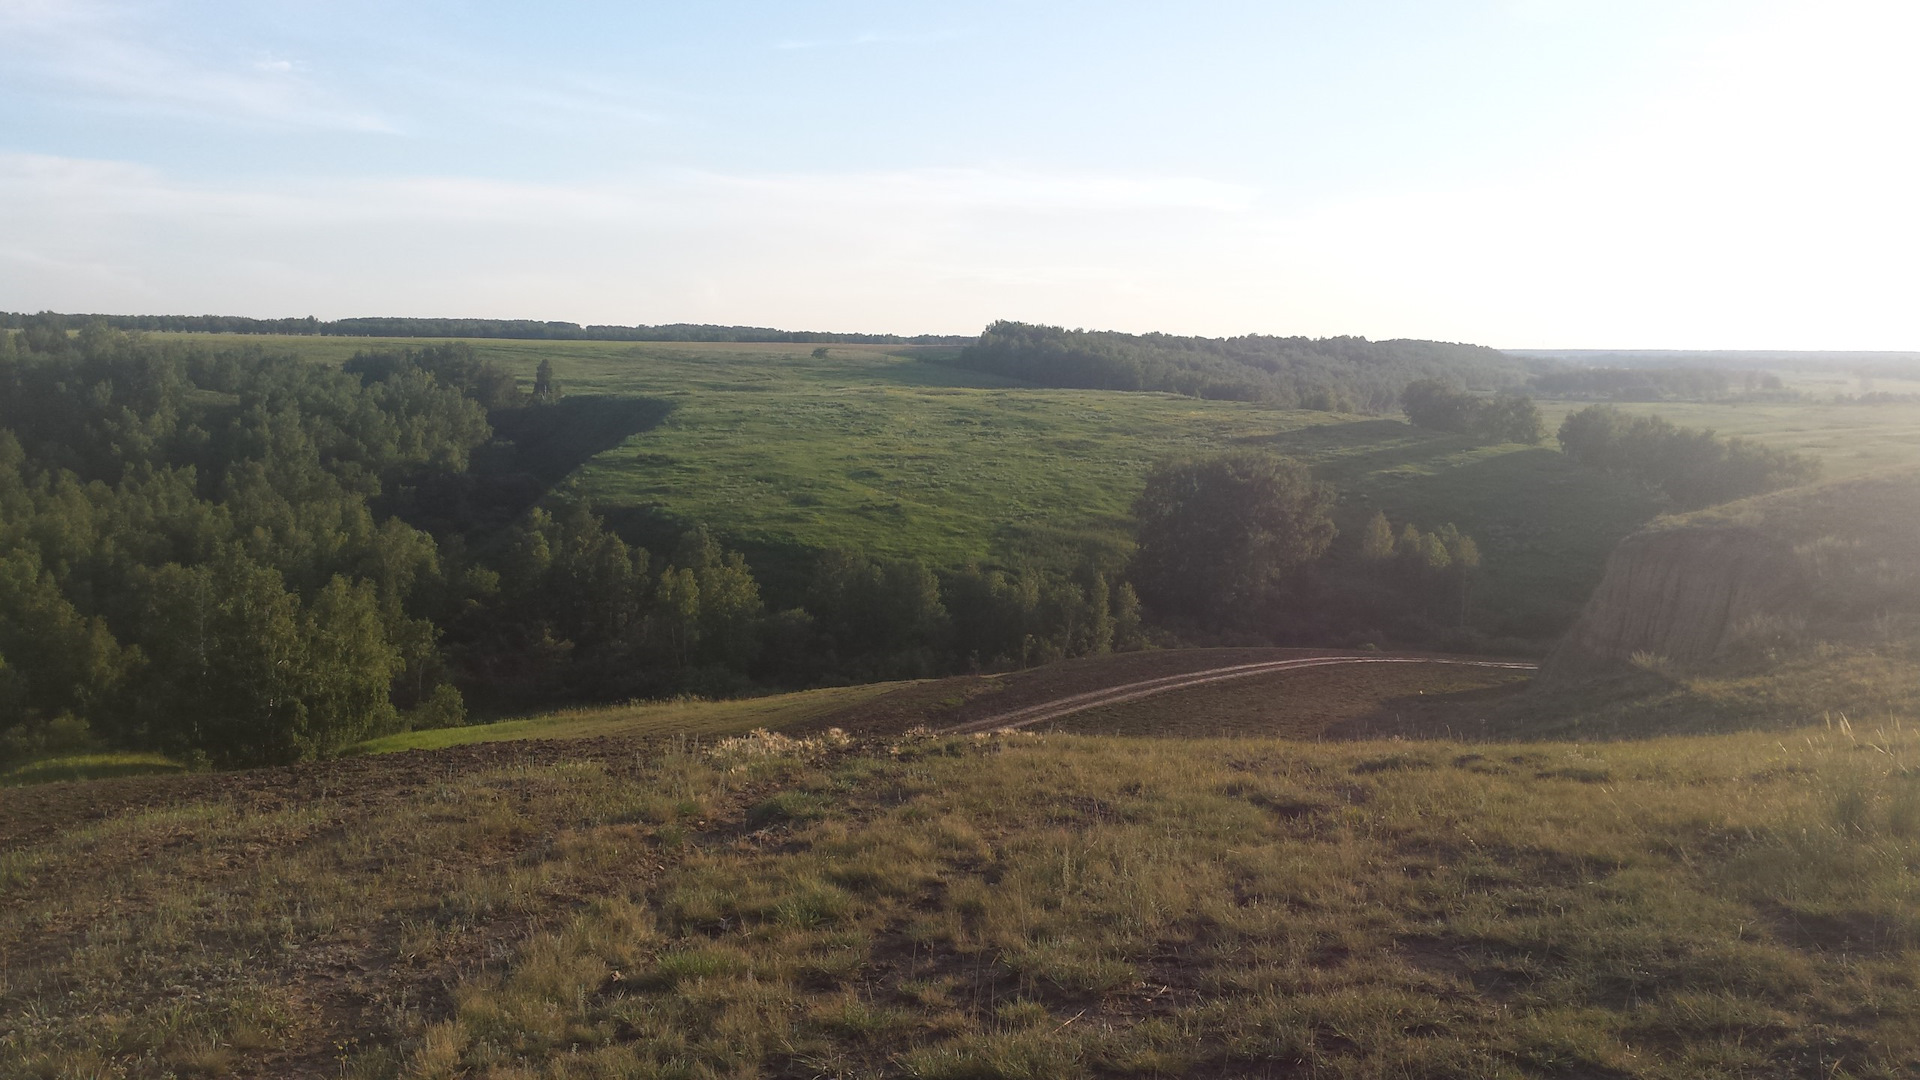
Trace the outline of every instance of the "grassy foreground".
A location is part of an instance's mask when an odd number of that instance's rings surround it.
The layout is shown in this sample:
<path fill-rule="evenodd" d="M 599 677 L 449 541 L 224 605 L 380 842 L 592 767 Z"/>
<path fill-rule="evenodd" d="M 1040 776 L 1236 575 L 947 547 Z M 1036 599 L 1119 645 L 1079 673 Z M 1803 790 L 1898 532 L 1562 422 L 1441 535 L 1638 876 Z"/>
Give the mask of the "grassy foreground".
<path fill-rule="evenodd" d="M 1920 1068 L 1920 735 L 1910 729 L 1839 728 L 1607 744 L 1134 740 L 1069 736 L 909 737 L 873 745 L 756 735 L 685 753 L 470 765 L 421 755 L 358 759 L 362 785 L 321 776 L 330 797 L 277 803 L 214 798 L 121 813 L 1 855 L 0 1074 L 33 1076 L 310 1075 L 379 1077 L 1074 1076 L 1897 1077 Z"/>

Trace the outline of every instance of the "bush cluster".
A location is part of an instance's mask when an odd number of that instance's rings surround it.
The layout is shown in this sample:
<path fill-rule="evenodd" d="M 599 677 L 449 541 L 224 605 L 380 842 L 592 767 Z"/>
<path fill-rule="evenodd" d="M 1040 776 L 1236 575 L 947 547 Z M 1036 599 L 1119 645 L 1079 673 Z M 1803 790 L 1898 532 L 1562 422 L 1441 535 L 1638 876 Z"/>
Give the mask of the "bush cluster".
<path fill-rule="evenodd" d="M 1402 388 L 1412 380 L 1444 376 L 1487 385 L 1516 384 L 1524 375 L 1518 361 L 1485 347 L 1407 340 L 1372 342 L 1355 336 L 1318 339 L 1253 335 L 1224 339 L 1094 332 L 1003 321 L 992 324 L 958 361 L 959 365 L 1046 386 L 1127 391 L 1164 391 L 1202 398 L 1267 402 L 1283 406 L 1337 412 L 1383 412 L 1391 408 Z"/>
<path fill-rule="evenodd" d="M 1470 394 L 1442 379 L 1422 379 L 1406 385 L 1400 396 L 1403 412 L 1414 425 L 1428 429 L 1469 435 L 1484 443 L 1493 444 L 1515 443 L 1538 444 L 1545 436 L 1545 429 L 1538 410 L 1530 398 L 1518 393 L 1504 392 L 1488 397 Z"/>
<path fill-rule="evenodd" d="M 1770 448 L 1738 437 L 1720 438 L 1711 430 L 1679 427 L 1658 416 L 1630 416 L 1609 405 L 1594 405 L 1569 416 L 1559 429 L 1558 440 L 1564 452 L 1577 463 L 1625 475 L 1660 491 L 1678 509 L 1695 509 L 1811 482 L 1820 475 L 1820 462 L 1802 454 Z"/>

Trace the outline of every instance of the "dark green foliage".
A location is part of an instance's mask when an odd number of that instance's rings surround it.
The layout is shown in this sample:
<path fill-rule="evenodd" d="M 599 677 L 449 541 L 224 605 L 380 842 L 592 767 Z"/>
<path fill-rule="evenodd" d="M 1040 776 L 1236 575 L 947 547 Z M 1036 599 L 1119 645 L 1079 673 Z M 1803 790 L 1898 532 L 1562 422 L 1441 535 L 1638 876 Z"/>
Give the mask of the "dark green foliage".
<path fill-rule="evenodd" d="M 939 579 L 922 563 L 915 560 L 875 560 L 855 551 L 828 551 L 819 558 L 805 598 L 805 609 L 841 655 L 890 657 L 889 667 L 900 670 L 929 672 L 945 665 L 935 660 L 947 646 L 950 630 L 948 614 L 942 600 Z"/>
<path fill-rule="evenodd" d="M 1487 642 L 1468 626 L 1474 593 L 1482 578 L 1482 559 L 1478 542 L 1449 522 L 1427 532 L 1408 522 L 1397 527 L 1385 514 L 1377 511 L 1355 529 L 1350 541 L 1333 546 L 1309 571 L 1306 603 L 1275 629 L 1297 643 L 1434 647 L 1470 651 L 1486 648 Z"/>
<path fill-rule="evenodd" d="M 127 671 L 139 659 L 116 644 L 103 619 L 83 617 L 62 594 L 52 575 L 41 567 L 37 553 L 28 549 L 0 557 L 0 731 L 48 721 L 67 715 L 86 715 L 93 707 L 116 696 Z"/>
<path fill-rule="evenodd" d="M 1313 480 L 1305 467 L 1290 459 L 1259 452 L 1238 452 L 1202 460 L 1169 463 L 1152 471 L 1134 508 L 1140 534 L 1132 575 L 1150 607 L 1196 617 L 1251 616 L 1278 598 L 1295 572 L 1319 558 L 1334 538 L 1332 489 Z"/>
<path fill-rule="evenodd" d="M 1476 346 L 1405 340 L 1375 342 L 1349 337 L 1319 339 L 1254 336 L 1220 339 L 1081 331 L 1003 321 L 992 324 L 958 361 L 958 365 L 1046 386 L 1131 391 L 1164 391 L 1205 398 L 1269 402 L 1291 407 L 1348 412 L 1386 412 L 1410 381 L 1443 375 L 1490 387 L 1516 384 L 1525 376 L 1521 363 L 1495 350 Z"/>
<path fill-rule="evenodd" d="M 1463 625 L 1481 560 L 1477 543 L 1449 522 L 1426 534 L 1409 522 L 1395 537 L 1384 514 L 1378 514 L 1369 525 L 1360 553 L 1362 563 L 1375 582 L 1388 581 L 1393 585 L 1383 605 L 1389 609 L 1414 610 L 1423 618 Z M 1384 551 L 1378 540 L 1383 533 L 1391 539 Z"/>
<path fill-rule="evenodd" d="M 548 405 L 558 400 L 561 393 L 559 384 L 554 377 L 551 359 L 542 358 L 537 368 L 533 391 L 533 397 L 536 403 Z"/>
<path fill-rule="evenodd" d="M 1764 395 L 1775 396 L 1785 392 L 1781 378 L 1765 371 L 1732 372 L 1719 368 L 1671 367 L 1592 367 L 1552 371 L 1535 376 L 1531 386 L 1540 393 L 1555 397 L 1611 400 L 1621 402 L 1714 401 L 1736 396 Z"/>
<path fill-rule="evenodd" d="M 1115 583 L 1089 565 L 1069 576 L 1030 568 L 1008 571 L 969 566 L 948 576 L 942 596 L 953 623 L 954 649 L 973 667 L 1024 666 L 1145 646 L 1138 601 L 1127 583 Z"/>
<path fill-rule="evenodd" d="M 1545 426 L 1539 410 L 1530 397 L 1520 394 L 1502 392 L 1480 406 L 1474 433 L 1487 442 L 1495 444 L 1514 443 L 1537 445 L 1545 438 Z"/>
<path fill-rule="evenodd" d="M 524 403 L 526 396 L 511 373 L 479 358 L 469 343 L 456 342 L 400 351 L 371 351 L 356 353 L 343 367 L 346 372 L 359 376 L 364 383 L 386 383 L 413 371 L 424 371 L 438 384 L 456 389 L 487 410 L 508 409 Z"/>
<path fill-rule="evenodd" d="M 388 642 L 372 586 L 335 577 L 306 604 L 286 589 L 278 572 L 232 554 L 214 564 L 188 568 L 173 563 L 139 575 L 147 610 L 134 630 L 146 661 L 122 707 L 100 714 L 96 725 L 121 738 L 178 753 L 199 750 L 221 764 L 278 763 L 328 755 L 391 725 L 395 715 L 387 692 L 402 663 L 397 650 Z"/>
<path fill-rule="evenodd" d="M 481 406 L 416 365 L 371 382 L 285 357 L 152 345 L 95 325 L 72 337 L 45 332 L 24 351 L 10 347 L 0 374 L 12 392 L 0 399 L 0 647 L 9 664 L 0 685 L 0 729 L 71 717 L 124 745 L 197 753 L 230 764 L 321 756 L 398 722 L 396 709 L 432 697 L 444 674 L 428 610 L 445 589 L 434 540 L 394 519 L 379 520 L 368 502 L 392 482 L 463 468 L 472 449 L 489 436 Z"/>
<path fill-rule="evenodd" d="M 1678 509 L 1696 509 L 1810 482 L 1820 476 L 1819 462 L 1804 455 L 1770 448 L 1739 437 L 1720 439 L 1711 430 L 1683 428 L 1657 416 L 1630 416 L 1609 405 L 1595 405 L 1568 416 L 1557 434 L 1564 453 L 1582 465 L 1627 475 L 1660 491 Z"/>
<path fill-rule="evenodd" d="M 1470 394 L 1442 379 L 1421 379 L 1407 385 L 1400 395 L 1402 409 L 1410 422 L 1423 428 L 1469 435 L 1484 443 L 1495 444 L 1512 443 L 1537 444 L 1545 437 L 1545 430 L 1539 411 L 1531 399 L 1521 394 L 1504 392 L 1488 397 Z"/>

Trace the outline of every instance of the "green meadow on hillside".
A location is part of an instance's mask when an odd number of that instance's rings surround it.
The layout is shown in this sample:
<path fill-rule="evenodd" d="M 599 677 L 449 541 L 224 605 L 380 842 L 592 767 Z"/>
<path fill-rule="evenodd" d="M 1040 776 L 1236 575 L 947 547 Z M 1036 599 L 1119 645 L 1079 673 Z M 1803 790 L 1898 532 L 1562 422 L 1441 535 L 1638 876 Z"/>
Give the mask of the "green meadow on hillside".
<path fill-rule="evenodd" d="M 764 579 L 789 586 L 802 579 L 812 551 L 848 546 L 949 568 L 971 560 L 1069 565 L 1088 551 L 1115 562 L 1129 549 L 1129 507 L 1148 468 L 1167 457 L 1257 444 L 1300 457 L 1343 491 L 1342 521 L 1354 529 L 1377 509 L 1427 529 L 1451 520 L 1478 538 L 1487 562 L 1481 609 L 1503 613 L 1492 633 L 1535 638 L 1556 631 L 1585 598 L 1611 545 L 1654 512 L 1645 496 L 1613 480 L 1575 469 L 1548 447 L 1474 447 L 1459 437 L 1423 432 L 1393 419 L 1348 416 L 1157 394 L 1027 388 L 939 363 L 953 351 L 895 346 L 831 346 L 823 359 L 799 345 L 480 341 L 475 350 L 529 380 L 542 358 L 550 360 L 566 393 L 648 400 L 652 426 L 595 455 L 561 484 L 649 543 L 664 546 L 682 522 L 707 522 L 744 550 Z M 288 350 L 335 364 L 364 349 L 418 347 L 423 341 L 249 336 L 219 342 Z"/>
<path fill-rule="evenodd" d="M 664 548 L 685 522 L 706 522 L 739 546 L 776 593 L 796 587 L 816 550 L 844 546 L 951 568 L 971 560 L 1068 565 L 1087 552 L 1115 562 L 1128 550 L 1129 507 L 1145 471 L 1162 458 L 1256 444 L 1299 457 L 1342 491 L 1341 523 L 1352 531 L 1377 509 L 1426 529 L 1451 521 L 1478 540 L 1485 562 L 1475 625 L 1496 636 L 1542 639 L 1560 631 L 1584 601 L 1614 543 L 1656 513 L 1656 503 L 1626 483 L 1571 466 L 1552 445 L 1476 447 L 1461 437 L 1418 430 L 1394 418 L 1350 416 L 1156 394 L 1032 388 L 943 364 L 955 351 L 938 347 L 835 345 L 817 358 L 811 345 L 484 340 L 474 349 L 529 381 L 544 358 L 569 395 L 647 400 L 634 422 L 561 482 L 644 542 Z M 1920 406 L 1662 403 L 1624 407 L 1818 456 L 1836 479 L 1920 457 Z M 296 352 L 319 361 L 338 364 L 360 350 L 420 347 L 423 340 L 248 336 L 214 341 Z M 1550 428 L 1584 403 L 1548 402 L 1542 408 Z"/>

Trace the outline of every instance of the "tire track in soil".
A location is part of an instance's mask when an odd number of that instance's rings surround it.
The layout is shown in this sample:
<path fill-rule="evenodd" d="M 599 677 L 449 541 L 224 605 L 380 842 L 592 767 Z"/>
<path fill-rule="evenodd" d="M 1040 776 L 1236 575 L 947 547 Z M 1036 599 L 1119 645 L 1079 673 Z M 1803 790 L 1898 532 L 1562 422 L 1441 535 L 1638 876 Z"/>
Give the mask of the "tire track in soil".
<path fill-rule="evenodd" d="M 1430 664 L 1515 670 L 1538 670 L 1538 664 L 1516 661 L 1488 661 L 1416 656 L 1336 655 L 1265 661 L 1227 666 L 1139 681 L 1073 695 L 940 729 L 942 735 L 1018 729 L 1100 707 L 1122 704 L 1161 694 L 1232 680 L 1312 667 L 1358 664 Z"/>

